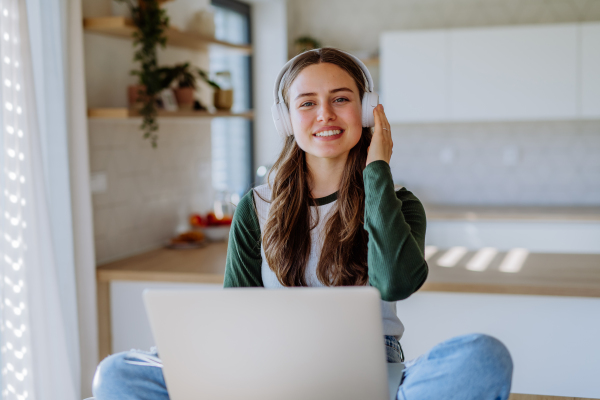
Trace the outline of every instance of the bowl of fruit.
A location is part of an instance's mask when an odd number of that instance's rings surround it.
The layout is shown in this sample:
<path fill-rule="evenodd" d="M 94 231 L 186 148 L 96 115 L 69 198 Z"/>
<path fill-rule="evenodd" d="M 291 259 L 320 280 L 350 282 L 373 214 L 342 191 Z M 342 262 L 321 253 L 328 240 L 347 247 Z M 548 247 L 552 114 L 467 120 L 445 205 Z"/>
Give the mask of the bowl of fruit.
<path fill-rule="evenodd" d="M 229 232 L 232 221 L 232 216 L 228 215 L 217 215 L 213 212 L 210 212 L 203 216 L 196 213 L 190 215 L 190 224 L 194 230 L 199 230 L 204 234 L 209 241 L 226 241 L 229 236 Z"/>

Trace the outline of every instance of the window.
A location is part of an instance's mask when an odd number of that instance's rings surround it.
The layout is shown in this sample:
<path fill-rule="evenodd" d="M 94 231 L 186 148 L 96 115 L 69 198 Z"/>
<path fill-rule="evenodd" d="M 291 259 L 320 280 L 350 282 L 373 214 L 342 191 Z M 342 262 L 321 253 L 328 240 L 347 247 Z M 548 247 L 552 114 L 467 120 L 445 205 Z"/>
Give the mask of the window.
<path fill-rule="evenodd" d="M 235 203 L 251 186 L 253 177 L 252 170 L 252 121 L 242 118 L 229 118 L 214 118 L 211 126 L 212 168 L 212 185 L 218 199 Z M 210 70 L 212 77 L 217 80 L 228 72 L 234 92 L 233 112 L 242 112 L 252 109 L 252 94 L 251 61 L 250 56 L 211 49 L 210 58 Z M 239 44 L 251 44 L 250 27 L 250 9 L 249 5 L 233 0 L 212 0 L 212 4 L 215 14 L 216 38 L 221 40 Z"/>

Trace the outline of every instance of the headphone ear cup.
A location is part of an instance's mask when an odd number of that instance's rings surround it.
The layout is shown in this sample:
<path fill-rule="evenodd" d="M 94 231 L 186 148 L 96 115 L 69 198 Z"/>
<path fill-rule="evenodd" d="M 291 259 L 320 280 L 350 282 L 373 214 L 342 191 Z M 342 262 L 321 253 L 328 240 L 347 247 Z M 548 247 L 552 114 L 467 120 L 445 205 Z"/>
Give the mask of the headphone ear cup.
<path fill-rule="evenodd" d="M 277 132 L 281 135 L 283 135 L 284 129 L 278 105 L 277 103 L 274 103 L 271 108 L 272 116 Z"/>
<path fill-rule="evenodd" d="M 377 92 L 365 92 L 363 96 L 362 107 L 362 121 L 363 127 L 374 127 L 375 125 L 374 117 L 373 112 L 374 108 L 379 104 L 379 97 Z"/>
<path fill-rule="evenodd" d="M 284 126 L 284 130 L 283 135 L 286 136 L 293 136 L 293 131 L 291 122 L 291 118 L 289 114 L 289 111 L 285 103 L 279 103 L 279 106 L 281 118 Z"/>
<path fill-rule="evenodd" d="M 288 110 L 284 103 L 274 103 L 271 108 L 273 120 L 275 124 L 277 130 L 280 135 L 284 137 L 293 135 L 293 131 L 291 127 L 291 121 Z"/>

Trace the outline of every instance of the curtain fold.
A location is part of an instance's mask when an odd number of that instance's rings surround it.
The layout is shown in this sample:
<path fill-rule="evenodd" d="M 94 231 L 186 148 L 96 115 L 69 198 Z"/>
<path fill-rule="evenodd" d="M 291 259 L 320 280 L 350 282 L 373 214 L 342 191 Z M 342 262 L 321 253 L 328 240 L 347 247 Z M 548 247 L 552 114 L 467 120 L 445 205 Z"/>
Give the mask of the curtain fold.
<path fill-rule="evenodd" d="M 60 289 L 59 295 L 64 320 L 69 358 L 70 368 L 79 383 L 80 364 L 78 330 L 73 228 L 69 160 L 68 132 L 67 73 L 67 57 L 66 0 L 26 0 L 31 63 L 31 71 L 33 78 L 38 132 L 45 189 L 50 225 L 53 256 L 56 268 L 56 276 Z"/>
<path fill-rule="evenodd" d="M 0 335 L 2 374 L 2 397 L 6 399 L 51 399 L 72 400 L 79 399 L 79 348 L 71 215 L 64 74 L 64 34 L 61 27 L 61 16 L 65 13 L 58 2 L 43 0 L 25 2 L 17 0 L 0 0 L 0 29 L 2 100 L 2 159 L 0 209 L 3 214 L 0 218 Z M 28 22 L 28 17 L 34 19 L 43 11 L 42 23 Z"/>
<path fill-rule="evenodd" d="M 76 272 L 79 336 L 81 367 L 81 398 L 92 397 L 91 387 L 94 373 L 98 363 L 98 324 L 97 309 L 95 247 L 93 231 L 93 216 L 90 183 L 90 166 L 88 136 L 87 106 L 85 88 L 84 47 L 81 0 L 65 0 L 67 4 L 67 20 L 66 24 L 67 44 L 66 74 L 67 78 L 67 116 L 69 136 L 69 150 L 72 212 L 73 218 L 74 260 Z"/>

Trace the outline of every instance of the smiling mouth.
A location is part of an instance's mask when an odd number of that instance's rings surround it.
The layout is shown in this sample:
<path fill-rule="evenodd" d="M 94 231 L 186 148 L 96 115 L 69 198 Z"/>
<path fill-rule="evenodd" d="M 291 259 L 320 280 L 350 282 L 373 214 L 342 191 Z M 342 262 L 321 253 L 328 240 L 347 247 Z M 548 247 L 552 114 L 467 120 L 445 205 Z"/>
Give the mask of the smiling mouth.
<path fill-rule="evenodd" d="M 339 135 L 345 131 L 343 130 L 329 130 L 327 131 L 318 132 L 312 136 L 321 137 L 327 137 Z"/>

